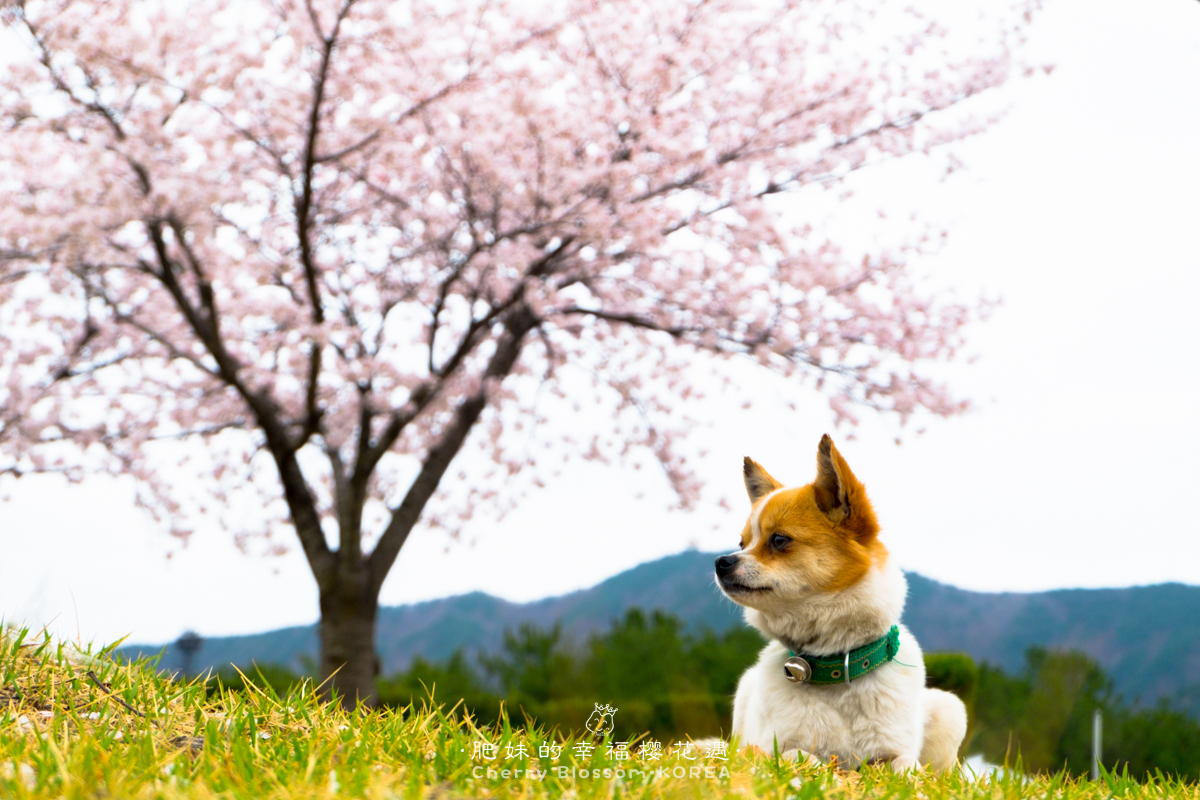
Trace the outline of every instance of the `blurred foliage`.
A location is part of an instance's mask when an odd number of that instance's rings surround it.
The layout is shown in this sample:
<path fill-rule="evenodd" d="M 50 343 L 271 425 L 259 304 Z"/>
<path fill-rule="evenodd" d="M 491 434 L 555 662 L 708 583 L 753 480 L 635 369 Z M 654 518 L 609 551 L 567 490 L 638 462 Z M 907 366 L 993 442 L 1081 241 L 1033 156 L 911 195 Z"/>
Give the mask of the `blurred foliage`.
<path fill-rule="evenodd" d="M 524 624 L 514 633 L 511 629 L 505 632 L 502 654 L 498 656 L 482 656 L 480 660 L 485 672 L 498 683 L 511 705 L 518 706 L 545 704 L 555 698 L 571 694 L 575 668 L 573 659 L 560 649 L 561 628 L 557 623 L 550 631 L 544 631 L 530 624 Z"/>
<path fill-rule="evenodd" d="M 931 653 L 924 656 L 928 686 L 945 690 L 957 695 L 964 703 L 971 713 L 977 693 L 979 678 L 979 670 L 973 659 L 969 655 L 962 653 Z"/>
<path fill-rule="evenodd" d="M 528 624 L 506 632 L 500 653 L 481 655 L 475 665 L 462 650 L 441 663 L 415 657 L 407 670 L 378 680 L 380 705 L 399 709 L 433 699 L 487 725 L 496 722 L 504 708 L 513 721 L 523 720 L 568 733 L 581 731 L 598 703 L 617 707 L 615 736 L 629 739 L 646 732 L 662 741 L 730 735 L 733 694 L 740 676 L 756 659 L 764 640 L 752 628 L 688 632 L 677 617 L 633 609 L 579 646 L 565 640 L 560 625 L 545 630 Z M 1158 773 L 1191 780 L 1200 779 L 1200 724 L 1184 711 L 1165 702 L 1150 708 L 1127 704 L 1113 692 L 1111 681 L 1093 659 L 1079 652 L 1056 652 L 1034 647 L 1027 651 L 1024 669 L 1015 676 L 961 653 L 925 654 L 928 685 L 954 693 L 964 701 L 971 719 L 964 753 L 979 753 L 992 763 L 1020 763 L 1030 772 L 1086 775 L 1091 767 L 1092 712 L 1101 710 L 1104 726 L 1102 759 L 1105 766 L 1143 780 Z M 208 679 L 209 696 L 220 690 L 245 691 L 248 683 L 282 698 L 298 685 L 302 677 L 278 665 L 255 664 L 243 675 L 230 668 Z"/>
<path fill-rule="evenodd" d="M 548 630 L 528 625 L 506 632 L 501 652 L 480 657 L 480 674 L 471 669 L 461 651 L 441 665 L 416 658 L 408 670 L 378 682 L 381 704 L 398 708 L 434 696 L 442 702 L 462 699 L 464 709 L 483 722 L 496 719 L 502 701 L 514 719 L 526 718 L 565 731 L 580 731 L 599 703 L 617 707 L 616 732 L 629 738 L 648 731 L 660 740 L 687 734 L 695 737 L 729 735 L 732 695 L 739 677 L 756 657 L 764 642 L 756 632 L 739 628 L 719 635 L 711 631 L 689 634 L 676 617 L 632 609 L 603 633 L 590 637 L 582 648 L 569 648 L 558 625 Z"/>
<path fill-rule="evenodd" d="M 415 657 L 407 671 L 376 680 L 380 706 L 400 708 L 432 699 L 449 709 L 459 703 L 459 712 L 468 713 L 476 719 L 493 720 L 499 718 L 501 698 L 486 688 L 480 678 L 467 662 L 465 655 L 459 650 L 445 662 L 431 662 L 420 656 Z"/>
<path fill-rule="evenodd" d="M 979 670 L 973 659 L 969 655 L 962 653 L 931 653 L 924 656 L 927 678 L 927 685 L 954 693 L 966 702 L 969 699 L 974 699 L 979 680 Z"/>
<path fill-rule="evenodd" d="M 0 631 L 0 799 L 13 800 L 128 798 L 163 800 L 347 800 L 351 798 L 495 798 L 499 800 L 710 800 L 799 797 L 805 800 L 916 798 L 923 800 L 1096 800 L 1112 796 L 1125 800 L 1195 800 L 1197 786 L 1158 783 L 1142 786 L 1120 776 L 1107 778 L 1105 785 L 1001 774 L 996 782 L 974 782 L 955 772 L 914 778 L 879 765 L 851 775 L 831 765 L 797 764 L 746 751 L 732 753 L 718 766 L 700 767 L 694 752 L 664 743 L 662 759 L 647 763 L 636 756 L 625 758 L 592 740 L 557 736 L 533 726 L 513 726 L 505 714 L 495 726 L 477 727 L 443 706 L 407 708 L 401 713 L 346 712 L 339 704 L 322 703 L 310 685 L 279 700 L 253 686 L 209 697 L 204 681 L 183 681 L 151 660 L 132 663 L 110 659 L 111 649 L 78 648 L 26 630 Z M 548 757 L 532 755 L 555 741 L 562 751 Z"/>
<path fill-rule="evenodd" d="M 991 762 L 1015 761 L 1018 755 L 1027 770 L 1046 774 L 1064 769 L 1075 775 L 1086 775 L 1091 767 L 1093 714 L 1097 709 L 1102 713 L 1102 762 L 1108 770 L 1128 770 L 1131 776 L 1144 780 L 1159 773 L 1189 780 L 1200 778 L 1200 723 L 1164 700 L 1150 708 L 1129 704 L 1113 693 L 1111 681 L 1091 657 L 1076 651 L 1057 652 L 1035 647 L 1027 650 L 1024 669 L 1015 677 L 985 663 L 979 667 L 972 735 L 966 750 L 981 753 Z"/>

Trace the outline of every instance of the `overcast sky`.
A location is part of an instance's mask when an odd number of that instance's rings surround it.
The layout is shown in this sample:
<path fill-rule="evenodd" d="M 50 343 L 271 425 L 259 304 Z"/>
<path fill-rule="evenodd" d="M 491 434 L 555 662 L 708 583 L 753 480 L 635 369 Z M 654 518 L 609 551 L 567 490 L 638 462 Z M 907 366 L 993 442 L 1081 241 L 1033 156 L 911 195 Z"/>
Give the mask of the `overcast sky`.
<path fill-rule="evenodd" d="M 950 229 L 949 245 L 918 268 L 937 285 L 956 286 L 968 299 L 983 290 L 1004 300 L 991 320 L 972 329 L 969 351 L 978 358 L 946 370 L 956 390 L 976 403 L 970 415 L 930 424 L 922 436 L 867 416 L 857 430 L 834 430 L 824 401 L 746 369 L 759 400 L 750 412 L 717 398 L 705 410 L 712 423 L 694 432 L 708 454 L 699 471 L 708 482 L 708 498 L 693 512 L 665 512 L 672 498 L 659 476 L 579 463 L 500 523 L 475 519 L 460 543 L 417 529 L 382 590 L 387 605 L 479 590 L 522 602 L 585 587 L 640 563 L 691 547 L 732 550 L 746 512 L 739 460 L 749 454 L 787 484 L 811 481 L 817 440 L 828 429 L 870 493 L 884 528 L 883 539 L 904 568 L 966 588 L 991 591 L 1132 585 L 1170 581 L 1200 584 L 1200 527 L 1192 502 L 1200 485 L 1200 363 L 1196 322 L 1200 300 L 1200 4 L 1193 0 L 1048 0 L 1031 33 L 1027 57 L 1056 65 L 1052 75 L 1014 82 L 992 99 L 1011 108 L 1003 122 L 955 150 L 968 167 L 944 182 L 931 181 L 920 165 L 892 165 L 860 178 L 854 207 L 913 211 Z M 0 617 L 41 625 L 83 640 L 162 642 L 191 627 L 204 635 L 251 632 L 316 621 L 314 582 L 299 552 L 272 559 L 242 557 L 221 531 L 203 531 L 182 551 L 131 509 L 130 487 L 100 478 L 76 487 L 25 479 L 0 511 Z"/>

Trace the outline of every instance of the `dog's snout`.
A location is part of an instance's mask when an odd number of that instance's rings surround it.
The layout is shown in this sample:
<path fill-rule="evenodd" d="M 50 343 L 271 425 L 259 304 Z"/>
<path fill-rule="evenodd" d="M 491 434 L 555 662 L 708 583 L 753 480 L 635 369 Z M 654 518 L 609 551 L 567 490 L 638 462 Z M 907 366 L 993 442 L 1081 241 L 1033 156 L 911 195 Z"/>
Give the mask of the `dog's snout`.
<path fill-rule="evenodd" d="M 725 576 L 737 566 L 738 562 L 738 555 L 725 555 L 717 558 L 715 563 L 716 569 L 717 576 Z"/>

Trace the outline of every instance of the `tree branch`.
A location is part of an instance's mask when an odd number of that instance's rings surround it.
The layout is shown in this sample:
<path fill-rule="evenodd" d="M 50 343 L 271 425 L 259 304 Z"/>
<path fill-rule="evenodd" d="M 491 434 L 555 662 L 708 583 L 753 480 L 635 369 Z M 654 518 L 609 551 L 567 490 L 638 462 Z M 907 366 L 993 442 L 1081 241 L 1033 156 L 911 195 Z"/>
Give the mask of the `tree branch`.
<path fill-rule="evenodd" d="M 158 269 L 148 268 L 170 294 L 194 333 L 212 356 L 217 366 L 217 377 L 238 392 L 254 414 L 266 440 L 266 446 L 276 463 L 288 508 L 301 545 L 319 586 L 327 585 L 333 574 L 333 556 L 326 544 L 315 499 L 300 466 L 283 422 L 283 415 L 266 390 L 254 391 L 243 381 L 240 374 L 241 366 L 227 349 L 215 323 L 211 324 L 193 304 L 175 274 L 177 268 L 170 256 L 163 234 L 163 220 L 149 220 L 146 225 L 159 262 Z"/>
<path fill-rule="evenodd" d="M 586 315 L 612 322 L 619 322 L 644 329 L 666 333 L 675 338 L 680 338 L 689 333 L 701 333 L 706 329 L 701 326 L 664 326 L 650 319 L 634 314 L 617 313 L 605 311 L 601 309 L 590 309 L 578 307 L 571 307 L 562 309 L 556 313 L 571 315 Z"/>
<path fill-rule="evenodd" d="M 322 40 L 322 58 L 315 77 L 305 143 L 301 193 L 294 201 L 301 258 L 312 307 L 312 318 L 316 324 L 324 323 L 324 314 L 319 293 L 317 269 L 314 256 L 312 239 L 314 223 L 313 214 L 313 202 L 315 171 L 319 160 L 316 151 L 320 128 L 322 107 L 333 54 L 341 25 L 354 0 L 347 0 L 339 11 L 332 30 L 328 36 L 323 36 L 319 28 L 315 10 L 310 2 L 307 6 L 315 31 Z"/>
<path fill-rule="evenodd" d="M 381 131 L 376 130 L 358 142 L 333 153 L 317 156 L 314 159 L 314 163 L 325 163 L 339 160 L 352 153 L 367 146 L 379 138 Z"/>
<path fill-rule="evenodd" d="M 361 443 L 352 481 L 365 483 L 383 455 L 390 449 L 407 425 L 421 413 L 437 396 L 448 377 L 453 374 L 482 339 L 480 335 L 502 316 L 523 302 L 525 281 L 546 276 L 554 271 L 555 264 L 572 252 L 575 236 L 567 236 L 554 248 L 532 263 L 515 291 L 503 303 L 494 303 L 486 315 L 471 322 L 451 357 L 435 370 L 430 354 L 431 379 L 414 389 L 405 408 L 392 413 L 387 426 L 375 443 L 365 448 Z"/>
<path fill-rule="evenodd" d="M 465 442 L 470 430 L 480 417 L 488 402 L 489 382 L 506 377 L 512 371 L 523 347 L 525 337 L 540 321 L 526 305 L 522 304 L 507 315 L 503 332 L 485 370 L 479 389 L 460 403 L 436 445 L 430 449 L 417 476 L 400 504 L 393 512 L 392 518 L 368 560 L 372 590 L 377 593 L 423 509 L 436 490 L 444 473 Z"/>
<path fill-rule="evenodd" d="M 326 85 L 333 55 L 341 25 L 354 1 L 347 0 L 339 11 L 332 30 L 328 36 L 322 38 L 322 57 L 314 85 L 305 144 L 301 195 L 294 200 L 301 260 L 304 271 L 314 323 L 320 325 L 324 323 L 325 317 L 319 290 L 318 270 L 313 247 L 314 220 L 313 199 L 316 166 L 323 160 L 316 152 Z M 290 448 L 299 449 L 319 430 L 323 411 L 318 402 L 318 386 L 322 365 L 322 349 L 318 341 L 310 341 L 310 346 L 304 422 Z M 318 36 L 322 36 L 312 2 L 306 4 L 314 29 Z M 373 134 L 351 149 L 368 144 L 373 138 Z M 330 158 L 341 157 L 337 153 Z"/>

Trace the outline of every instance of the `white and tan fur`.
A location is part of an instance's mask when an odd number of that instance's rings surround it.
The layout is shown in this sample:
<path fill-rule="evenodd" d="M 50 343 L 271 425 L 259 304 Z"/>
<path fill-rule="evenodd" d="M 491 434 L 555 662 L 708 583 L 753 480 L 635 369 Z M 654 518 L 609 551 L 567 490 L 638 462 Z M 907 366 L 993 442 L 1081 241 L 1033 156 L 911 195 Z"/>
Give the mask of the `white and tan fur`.
<path fill-rule="evenodd" d="M 783 668 L 789 649 L 821 657 L 837 656 L 884 636 L 901 619 L 907 588 L 905 578 L 877 537 L 878 525 L 864 489 L 826 435 L 818 446 L 818 478 L 808 486 L 786 489 L 750 458 L 745 460 L 745 483 L 753 505 L 736 553 L 717 559 L 717 583 L 725 594 L 744 607 L 746 620 L 771 640 L 740 680 L 734 701 L 733 732 L 743 745 L 796 758 L 836 759 L 839 765 L 852 768 L 868 762 L 888 762 L 897 772 L 925 765 L 941 771 L 955 765 L 967 723 L 965 707 L 955 695 L 926 687 L 921 648 L 908 630 L 900 625 L 900 648 L 894 660 L 847 684 L 821 685 L 788 682 Z"/>

